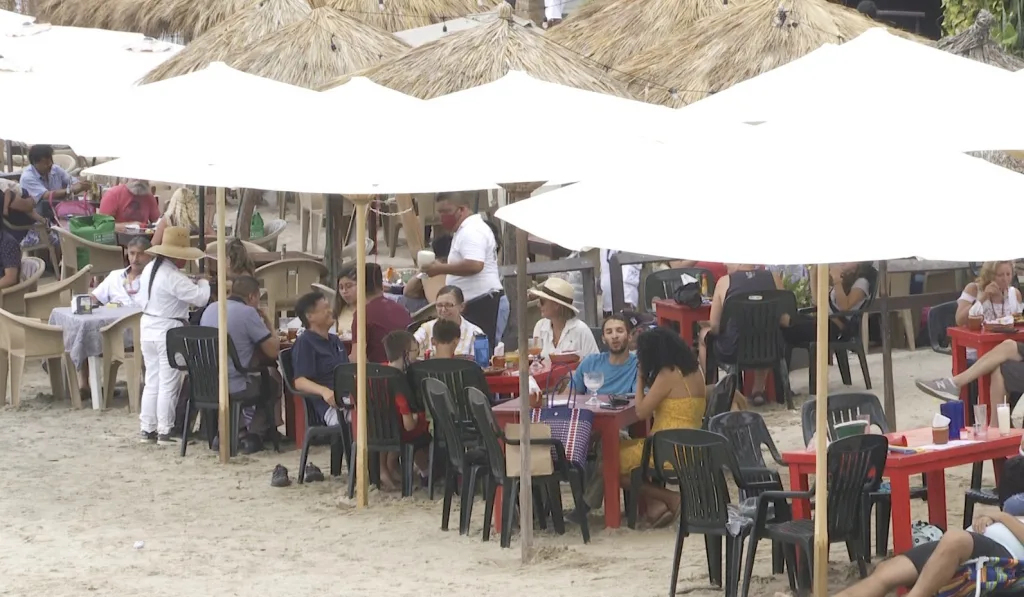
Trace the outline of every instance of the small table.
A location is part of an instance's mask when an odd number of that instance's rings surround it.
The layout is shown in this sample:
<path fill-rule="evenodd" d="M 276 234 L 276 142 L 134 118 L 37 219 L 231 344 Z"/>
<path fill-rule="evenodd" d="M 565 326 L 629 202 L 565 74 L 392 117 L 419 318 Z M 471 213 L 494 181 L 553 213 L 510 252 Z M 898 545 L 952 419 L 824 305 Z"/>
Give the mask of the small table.
<path fill-rule="evenodd" d="M 1004 459 L 1017 455 L 1024 430 L 1012 428 L 1008 436 L 1000 436 L 997 429 L 990 428 L 986 438 L 973 438 L 969 430 L 961 431 L 961 440 L 973 441 L 915 454 L 901 454 L 889 451 L 884 473 L 890 480 L 892 508 L 891 512 L 894 553 L 901 554 L 913 547 L 910 505 L 910 477 L 924 473 L 927 479 L 929 523 L 947 529 L 947 513 L 944 469 L 991 459 L 998 479 Z M 782 453 L 783 459 L 789 465 L 791 489 L 795 491 L 808 491 L 808 477 L 815 472 L 816 454 L 812 449 Z M 910 448 L 930 445 L 932 437 L 930 427 L 899 432 L 889 435 L 904 435 Z M 810 518 L 810 507 L 807 500 L 793 500 L 793 518 Z"/>
<path fill-rule="evenodd" d="M 947 327 L 947 334 L 950 340 L 953 360 L 953 375 L 961 373 L 968 368 L 966 352 L 969 347 L 976 350 L 979 358 L 1006 340 L 1024 341 L 1024 329 L 1018 328 L 1014 334 L 970 330 L 965 326 Z M 989 374 L 978 378 L 978 404 L 988 405 L 988 412 L 992 414 L 990 393 L 991 387 L 991 380 Z M 961 390 L 960 396 L 965 405 L 964 410 L 965 424 L 970 425 L 973 421 L 973 414 L 967 406 L 968 396 L 968 389 L 965 385 Z"/>
<path fill-rule="evenodd" d="M 619 430 L 629 426 L 638 437 L 646 436 L 648 422 L 639 420 L 634 407 L 635 403 L 632 399 L 625 408 L 614 410 L 603 409 L 596 406 L 587 406 L 587 395 L 579 395 L 574 406 L 581 410 L 589 410 L 595 414 L 592 431 L 601 438 L 602 468 L 604 483 L 604 498 L 605 520 L 607 528 L 619 528 L 621 523 L 621 510 L 619 468 Z M 493 411 L 497 423 L 503 430 L 506 425 L 519 422 L 520 399 L 517 398 L 493 407 Z M 500 520 L 501 504 L 495 503 L 495 521 Z"/>
<path fill-rule="evenodd" d="M 518 396 L 520 387 L 518 369 L 514 369 L 512 375 L 502 374 L 485 376 L 491 393 L 497 394 Z M 542 370 L 532 375 L 542 391 L 548 390 L 548 383 L 553 384 L 559 382 L 561 378 L 578 368 L 579 362 L 570 364 L 557 364 L 552 367 L 547 366 Z"/>
<path fill-rule="evenodd" d="M 100 329 L 126 316 L 141 312 L 141 309 L 133 307 L 96 307 L 91 314 L 75 315 L 69 306 L 52 309 L 48 323 L 63 328 L 64 345 L 77 369 L 85 362 L 89 362 L 89 384 L 93 409 L 98 410 L 102 407 L 104 375 L 102 364 L 102 337 Z M 134 342 L 133 335 L 137 338 L 138 330 L 132 330 L 133 333 L 125 333 L 125 342 L 129 345 Z M 107 380 L 109 384 L 115 380 Z M 135 349 L 141 349 L 136 344 Z"/>
<path fill-rule="evenodd" d="M 699 321 L 709 321 L 711 308 L 710 303 L 701 305 L 701 307 L 695 309 L 682 305 L 671 299 L 654 299 L 654 304 L 658 326 L 666 326 L 671 322 L 678 325 L 680 335 L 686 343 L 692 345 L 695 340 L 695 327 Z"/>

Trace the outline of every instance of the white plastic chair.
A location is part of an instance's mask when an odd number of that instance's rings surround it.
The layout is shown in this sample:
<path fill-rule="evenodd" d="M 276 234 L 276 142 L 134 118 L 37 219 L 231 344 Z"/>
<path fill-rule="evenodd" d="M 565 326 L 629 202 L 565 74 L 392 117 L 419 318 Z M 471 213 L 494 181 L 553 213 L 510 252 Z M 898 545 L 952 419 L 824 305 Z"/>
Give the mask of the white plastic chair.
<path fill-rule="evenodd" d="M 0 308 L 0 404 L 6 403 L 8 380 L 10 381 L 12 407 L 20 407 L 20 394 L 26 359 L 39 359 L 47 362 L 52 391 L 55 396 L 70 395 L 70 401 L 74 408 L 80 409 L 82 405 L 76 369 L 70 355 L 65 349 L 62 328 L 13 314 Z"/>
<path fill-rule="evenodd" d="M 53 308 L 70 306 L 72 294 L 85 294 L 89 292 L 89 284 L 93 267 L 91 263 L 87 265 L 72 276 L 60 281 L 42 286 L 38 290 L 28 293 L 24 297 L 26 307 L 25 316 L 30 318 L 48 322 Z"/>
<path fill-rule="evenodd" d="M 126 368 L 127 386 L 129 398 L 129 412 L 137 413 L 140 409 L 141 371 L 141 344 L 140 337 L 142 311 L 134 314 L 127 315 L 101 329 L 102 341 L 103 408 L 108 408 L 112 402 L 118 368 L 123 364 Z M 124 340 L 125 332 L 130 329 L 132 333 L 134 352 L 127 351 Z"/>
<path fill-rule="evenodd" d="M 317 253 L 320 231 L 325 219 L 325 200 L 322 194 L 299 193 L 299 220 L 301 236 L 301 250 Z"/>
<path fill-rule="evenodd" d="M 0 307 L 15 315 L 26 315 L 26 295 L 36 290 L 39 281 L 45 270 L 45 264 L 41 259 L 34 257 L 23 257 L 21 265 L 20 282 L 13 286 L 0 290 Z"/>

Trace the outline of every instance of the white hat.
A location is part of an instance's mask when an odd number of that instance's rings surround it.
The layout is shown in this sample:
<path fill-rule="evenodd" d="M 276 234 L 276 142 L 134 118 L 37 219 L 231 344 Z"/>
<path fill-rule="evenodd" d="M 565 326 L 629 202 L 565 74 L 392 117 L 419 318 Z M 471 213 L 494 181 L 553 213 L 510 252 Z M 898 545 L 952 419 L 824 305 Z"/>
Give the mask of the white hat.
<path fill-rule="evenodd" d="M 547 299 L 568 308 L 578 315 L 579 311 L 573 304 L 573 298 L 575 294 L 573 286 L 568 282 L 560 278 L 553 277 L 548 279 L 537 288 L 528 290 L 528 296 Z"/>

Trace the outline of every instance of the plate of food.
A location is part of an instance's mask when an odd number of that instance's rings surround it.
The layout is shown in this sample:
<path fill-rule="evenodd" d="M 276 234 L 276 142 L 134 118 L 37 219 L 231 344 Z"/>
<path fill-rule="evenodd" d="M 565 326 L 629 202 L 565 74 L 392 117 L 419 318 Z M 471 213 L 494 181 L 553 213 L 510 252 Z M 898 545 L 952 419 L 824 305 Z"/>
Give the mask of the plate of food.
<path fill-rule="evenodd" d="M 501 375 L 505 372 L 505 368 L 503 367 L 490 366 L 483 369 L 485 376 L 494 376 Z"/>

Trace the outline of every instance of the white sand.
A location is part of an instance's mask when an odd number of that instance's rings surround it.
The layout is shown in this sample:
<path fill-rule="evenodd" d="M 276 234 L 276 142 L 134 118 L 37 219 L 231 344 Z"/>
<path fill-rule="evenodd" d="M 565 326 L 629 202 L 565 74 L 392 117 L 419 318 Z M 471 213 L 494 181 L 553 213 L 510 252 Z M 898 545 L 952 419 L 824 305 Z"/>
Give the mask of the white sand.
<path fill-rule="evenodd" d="M 0 546 L 0 595 L 150 595 L 314 595 L 329 592 L 348 596 L 429 594 L 468 597 L 505 590 L 547 595 L 664 595 L 668 586 L 675 530 L 604 530 L 602 517 L 591 516 L 592 544 L 584 546 L 577 528 L 570 525 L 565 536 L 537 531 L 535 563 L 522 568 L 517 536 L 511 549 L 500 549 L 496 534 L 488 544 L 479 540 L 484 504 L 476 501 L 470 537 L 459 537 L 457 505 L 453 508 L 452 531 L 440 532 L 440 499 L 430 503 L 419 490 L 413 500 L 372 492 L 368 510 L 356 510 L 343 498 L 344 478 L 280 489 L 270 488 L 270 471 L 279 463 L 297 473 L 298 451 L 241 456 L 222 466 L 202 441 L 192 445 L 183 460 L 176 449 L 136 444 L 137 420 L 122 402 L 106 412 L 74 411 L 37 392 L 49 392 L 47 379 L 35 363 L 27 366 L 22 408 L 0 410 Z M 913 388 L 914 377 L 936 377 L 949 371 L 949 357 L 922 350 L 893 356 L 899 428 L 926 426 L 939 404 Z M 692 595 L 721 595 L 709 588 L 703 538 L 694 536 L 685 542 L 679 589 Z M 763 410 L 777 445 L 784 451 L 801 447 L 799 412 L 769 407 Z M 768 595 L 787 590 L 785 577 L 770 578 L 770 548 L 763 542 L 758 552 L 752 595 Z M 962 467 L 946 472 L 950 526 L 959 525 L 970 468 Z M 831 550 L 832 585 L 844 586 L 856 577 L 856 567 L 848 562 L 843 544 Z M 871 369 L 879 395 L 882 375 L 880 355 L 870 355 Z M 793 373 L 794 390 L 807 394 L 807 371 Z M 311 461 L 328 469 L 327 448 L 316 448 Z M 925 503 L 914 501 L 914 519 L 927 520 Z M 843 391 L 835 366 L 830 371 L 831 391 Z M 862 380 L 855 374 L 853 389 L 862 389 Z"/>

